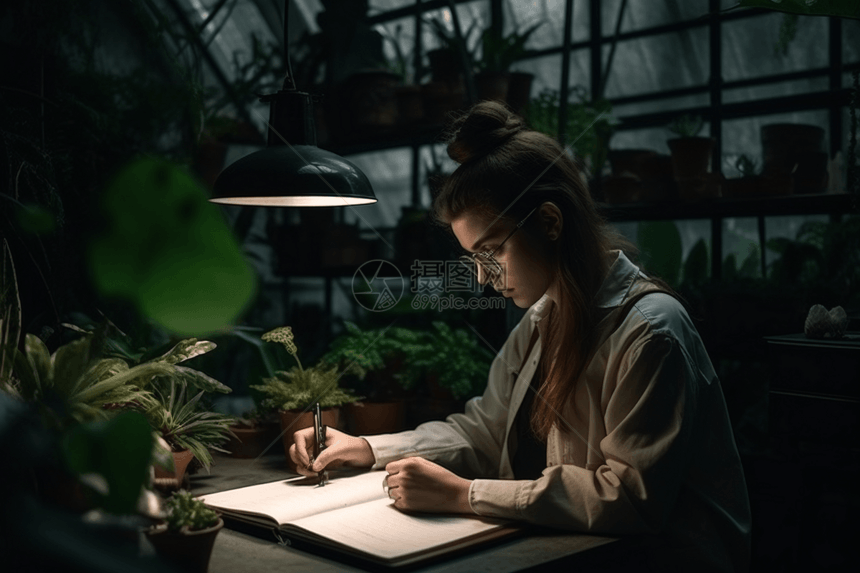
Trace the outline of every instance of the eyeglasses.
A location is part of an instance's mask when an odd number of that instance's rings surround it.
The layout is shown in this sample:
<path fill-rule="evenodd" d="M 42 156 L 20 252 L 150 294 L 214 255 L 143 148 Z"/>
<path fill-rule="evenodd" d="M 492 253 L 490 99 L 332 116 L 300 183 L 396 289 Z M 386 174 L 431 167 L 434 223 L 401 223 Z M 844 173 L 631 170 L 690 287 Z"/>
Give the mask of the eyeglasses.
<path fill-rule="evenodd" d="M 460 256 L 459 261 L 469 269 L 475 276 L 479 276 L 479 267 L 488 276 L 489 282 L 492 282 L 502 274 L 502 265 L 494 258 L 494 254 L 521 228 L 526 221 L 537 208 L 536 206 L 523 218 L 496 248 L 491 251 Z"/>

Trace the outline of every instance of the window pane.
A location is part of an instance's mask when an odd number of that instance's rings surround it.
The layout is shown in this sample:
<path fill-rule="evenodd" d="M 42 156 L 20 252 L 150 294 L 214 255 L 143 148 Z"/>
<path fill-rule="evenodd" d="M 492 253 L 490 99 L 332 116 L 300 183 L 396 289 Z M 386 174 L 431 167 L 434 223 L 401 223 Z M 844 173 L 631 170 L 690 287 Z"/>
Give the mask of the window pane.
<path fill-rule="evenodd" d="M 535 75 L 531 90 L 532 98 L 541 91 L 548 88 L 558 91 L 560 90 L 561 70 L 561 55 L 551 55 L 538 58 L 534 58 L 517 62 L 512 66 L 512 70 L 531 73 Z"/>
<path fill-rule="evenodd" d="M 684 21 L 694 20 L 708 13 L 708 0 L 684 0 L 683 2 L 675 0 L 651 0 L 647 2 L 628 2 L 622 20 L 621 33 Z M 622 0 L 603 0 L 601 4 L 601 28 L 603 36 L 613 36 Z"/>
<path fill-rule="evenodd" d="M 637 115 L 676 109 L 678 110 L 696 107 L 701 107 L 709 104 L 710 98 L 708 93 L 704 92 L 700 94 L 633 103 L 618 105 L 613 105 L 612 111 L 615 116 L 621 118 L 621 117 Z"/>
<path fill-rule="evenodd" d="M 723 102 L 727 103 L 753 101 L 758 99 L 773 98 L 812 92 L 829 90 L 829 80 L 827 76 L 822 77 L 763 85 L 723 90 L 722 94 Z"/>
<path fill-rule="evenodd" d="M 522 31 L 539 22 L 543 23 L 530 38 L 525 47 L 532 49 L 543 49 L 561 46 L 564 38 L 565 8 L 565 0 L 535 0 L 530 2 L 503 2 L 503 10 L 504 30 L 506 34 L 514 30 Z M 573 27 L 571 38 L 573 42 L 583 41 L 589 39 L 589 3 L 584 1 L 574 2 Z"/>
<path fill-rule="evenodd" d="M 722 30 L 723 80 L 730 81 L 828 66 L 828 18 L 798 16 L 796 36 L 789 44 L 785 55 L 777 51 L 777 44 L 784 15 L 776 13 L 724 23 Z"/>
<path fill-rule="evenodd" d="M 843 63 L 855 63 L 860 61 L 860 21 L 846 18 L 841 18 L 842 30 L 842 53 Z"/>
<path fill-rule="evenodd" d="M 570 60 L 570 86 L 582 86 L 586 89 L 586 93 L 590 93 L 591 89 L 590 58 L 590 50 L 586 49 L 571 51 Z"/>
<path fill-rule="evenodd" d="M 369 0 L 369 4 L 368 15 L 375 15 L 415 4 L 415 0 Z"/>
<path fill-rule="evenodd" d="M 415 21 L 414 17 L 407 17 L 375 25 L 374 29 L 383 36 L 383 52 L 390 70 L 402 75 L 407 84 L 416 83 L 414 75 Z"/>
<path fill-rule="evenodd" d="M 727 164 L 733 166 L 738 157 L 743 154 L 754 160 L 760 170 L 763 162 L 763 155 L 761 139 L 761 127 L 765 125 L 780 123 L 808 124 L 818 126 L 825 130 L 824 141 L 824 151 L 827 151 L 829 139 L 828 113 L 824 111 L 808 111 L 772 115 L 724 121 L 722 127 L 722 153 L 724 158 L 724 166 Z M 733 167 L 726 175 L 737 174 L 737 170 Z"/>
<path fill-rule="evenodd" d="M 469 50 L 473 52 L 480 43 L 480 36 L 483 30 L 490 26 L 489 3 L 485 0 L 455 5 L 462 32 L 465 36 Z M 454 27 L 451 11 L 447 8 L 425 12 L 424 20 L 432 19 L 441 20 L 449 32 L 453 33 Z M 441 44 L 430 26 L 423 25 L 422 30 L 422 46 L 425 51 L 440 47 Z"/>
<path fill-rule="evenodd" d="M 360 228 L 393 227 L 401 217 L 401 207 L 410 205 L 412 197 L 411 160 L 411 150 L 407 148 L 398 148 L 390 150 L 349 156 L 348 160 L 355 164 L 367 176 L 371 183 L 378 202 L 373 204 L 345 209 L 344 220 L 349 223 L 359 222 Z"/>
<path fill-rule="evenodd" d="M 605 93 L 606 98 L 613 98 L 704 84 L 708 77 L 708 29 L 700 27 L 675 33 L 631 40 L 618 43 L 606 86 Z M 603 45 L 603 63 L 607 62 L 610 46 Z"/>
<path fill-rule="evenodd" d="M 762 276 L 761 261 L 761 246 L 758 231 L 758 219 L 754 217 L 746 217 L 742 218 L 727 218 L 723 220 L 722 231 L 722 262 L 724 270 L 727 265 L 732 265 L 736 273 L 744 271 L 743 276 L 754 278 Z M 734 262 L 727 262 L 731 255 Z M 723 272 L 724 277 L 731 271 Z"/>

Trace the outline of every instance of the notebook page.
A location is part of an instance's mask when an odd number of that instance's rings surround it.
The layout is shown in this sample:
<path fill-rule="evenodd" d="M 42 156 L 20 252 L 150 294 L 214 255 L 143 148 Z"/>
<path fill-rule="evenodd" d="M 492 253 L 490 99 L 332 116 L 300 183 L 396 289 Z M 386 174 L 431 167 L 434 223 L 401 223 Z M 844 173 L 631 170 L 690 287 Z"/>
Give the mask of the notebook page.
<path fill-rule="evenodd" d="M 382 485 L 385 471 L 373 471 L 345 477 L 332 477 L 324 487 L 300 484 L 305 479 L 300 477 L 204 495 L 199 498 L 207 505 L 215 508 L 269 516 L 282 524 L 308 516 L 377 499 L 387 500 Z"/>
<path fill-rule="evenodd" d="M 346 507 L 324 514 L 310 516 L 291 522 L 296 526 L 349 547 L 386 559 L 394 559 L 495 529 L 501 527 L 501 522 L 472 516 L 460 516 L 425 514 L 409 515 L 395 508 L 391 499 L 383 498 L 355 506 Z"/>

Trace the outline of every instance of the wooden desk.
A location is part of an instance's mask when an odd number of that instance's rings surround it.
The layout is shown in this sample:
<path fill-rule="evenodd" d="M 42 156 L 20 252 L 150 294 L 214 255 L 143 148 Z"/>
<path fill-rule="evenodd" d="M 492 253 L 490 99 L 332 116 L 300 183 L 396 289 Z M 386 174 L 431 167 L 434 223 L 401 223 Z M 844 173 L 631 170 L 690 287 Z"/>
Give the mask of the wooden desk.
<path fill-rule="evenodd" d="M 556 531 L 534 531 L 527 535 L 486 547 L 480 547 L 466 554 L 409 571 L 434 572 L 504 573 L 525 570 L 555 570 L 565 564 L 582 564 L 600 559 L 603 552 L 621 546 L 617 538 L 578 534 L 560 533 Z M 208 573 L 235 573 L 243 571 L 269 571 L 360 572 L 366 569 L 305 551 L 279 545 L 274 540 L 270 541 L 225 528 L 217 536 Z M 191 476 L 191 490 L 196 495 L 204 494 L 292 477 L 282 453 L 255 460 L 236 459 L 225 456 L 216 456 L 211 475 L 200 473 Z"/>

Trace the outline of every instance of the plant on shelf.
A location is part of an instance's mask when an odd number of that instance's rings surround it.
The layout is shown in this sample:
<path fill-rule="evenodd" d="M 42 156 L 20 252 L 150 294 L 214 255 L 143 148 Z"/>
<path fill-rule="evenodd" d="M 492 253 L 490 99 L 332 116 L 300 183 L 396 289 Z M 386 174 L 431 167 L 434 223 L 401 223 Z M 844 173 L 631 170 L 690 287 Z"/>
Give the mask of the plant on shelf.
<path fill-rule="evenodd" d="M 468 398 L 480 394 L 486 385 L 489 367 L 494 355 L 474 335 L 464 328 L 454 329 L 442 321 L 432 321 L 432 331 L 426 333 L 422 344 L 418 344 L 408 361 L 407 367 L 424 373 L 431 383 L 431 389 L 435 383 L 441 388 L 450 392 L 451 396 L 457 400 Z"/>
<path fill-rule="evenodd" d="M 611 115 L 611 105 L 607 100 L 601 99 L 593 101 L 589 99 L 587 89 L 583 86 L 573 86 L 570 91 L 570 99 L 567 105 L 567 119 L 565 127 L 565 145 L 569 145 L 585 167 L 590 178 L 599 177 L 608 156 L 608 146 L 616 121 Z M 532 128 L 557 139 L 559 132 L 559 91 L 545 88 L 525 106 L 524 117 Z"/>
<path fill-rule="evenodd" d="M 701 116 L 688 114 L 683 114 L 670 122 L 667 126 L 668 130 L 676 135 L 680 138 L 686 138 L 697 137 L 704 126 L 704 122 Z"/>
<path fill-rule="evenodd" d="M 212 549 L 217 535 L 223 525 L 223 521 L 215 511 L 205 506 L 202 501 L 193 497 L 189 491 L 181 490 L 174 493 L 165 503 L 165 517 L 162 523 L 146 530 L 147 537 L 154 547 L 159 556 L 177 566 L 181 570 L 202 573 L 207 571 Z"/>
<path fill-rule="evenodd" d="M 525 44 L 531 36 L 544 22 L 538 22 L 522 31 L 514 30 L 506 35 L 493 27 L 486 28 L 480 38 L 481 56 L 475 60 L 475 67 L 478 72 L 508 72 L 514 62 L 528 55 L 530 51 L 525 48 Z"/>
<path fill-rule="evenodd" d="M 277 370 L 272 377 L 264 378 L 262 384 L 250 386 L 265 395 L 261 405 L 277 410 L 281 422 L 282 436 L 286 456 L 289 462 L 289 448 L 292 444 L 292 436 L 295 431 L 312 425 L 312 415 L 310 411 L 317 402 L 321 406 L 324 425 L 337 427 L 340 419 L 340 407 L 360 399 L 338 385 L 340 377 L 336 366 L 330 366 L 322 362 L 304 369 L 298 356 L 298 350 L 291 327 L 285 326 L 270 331 L 262 335 L 262 340 L 282 345 L 297 363 L 288 370 Z"/>
<path fill-rule="evenodd" d="M 308 410 L 318 401 L 322 408 L 334 408 L 355 401 L 357 397 L 339 387 L 337 368 L 321 363 L 308 368 L 303 367 L 298 356 L 298 351 L 291 328 L 287 326 L 278 328 L 266 333 L 261 337 L 264 341 L 282 344 L 298 364 L 288 370 L 278 370 L 273 377 L 265 378 L 262 385 L 255 385 L 251 388 L 258 390 L 267 396 L 262 405 L 280 410 Z"/>
<path fill-rule="evenodd" d="M 671 151 L 673 174 L 678 186 L 679 195 L 682 200 L 697 200 L 718 197 L 721 193 L 721 177 L 711 172 L 711 160 L 716 140 L 711 137 L 702 137 L 698 136 L 704 126 L 704 121 L 700 115 L 683 114 L 675 118 L 666 128 L 677 137 L 666 140 Z"/>

